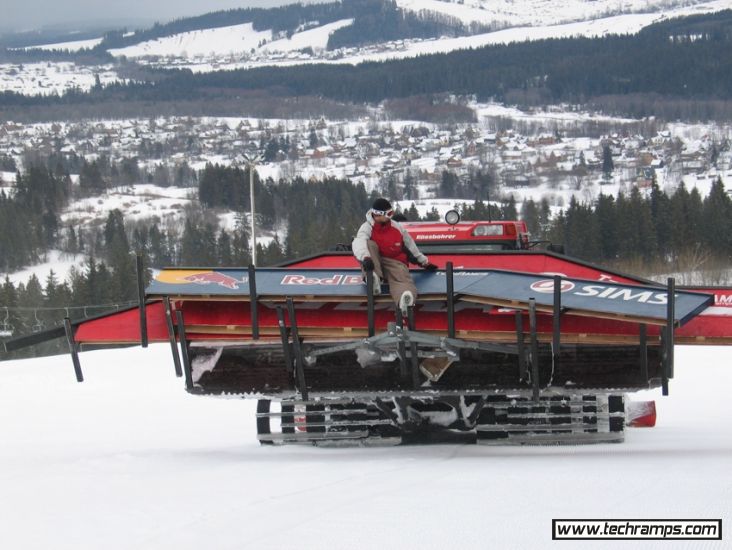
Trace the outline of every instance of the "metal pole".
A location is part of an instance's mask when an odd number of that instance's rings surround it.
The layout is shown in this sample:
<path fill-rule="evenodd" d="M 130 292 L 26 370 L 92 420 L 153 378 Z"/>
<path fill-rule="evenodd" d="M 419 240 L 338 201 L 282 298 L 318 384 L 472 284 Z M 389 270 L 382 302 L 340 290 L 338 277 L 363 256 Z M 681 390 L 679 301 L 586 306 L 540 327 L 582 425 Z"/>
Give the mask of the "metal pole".
<path fill-rule="evenodd" d="M 258 305 L 258 298 L 256 284 L 256 269 L 254 264 L 251 264 L 248 268 L 250 303 L 250 311 L 252 330 L 252 340 L 259 340 Z"/>
<path fill-rule="evenodd" d="M 78 346 L 75 340 L 74 329 L 69 318 L 67 316 L 64 320 L 64 327 L 68 345 L 76 377 L 77 382 L 83 382 L 84 379 L 78 355 Z"/>
<path fill-rule="evenodd" d="M 531 367 L 532 389 L 532 398 L 534 402 L 538 402 L 540 391 L 539 384 L 538 343 L 537 329 L 536 308 L 535 298 L 530 298 L 529 303 L 530 342 L 531 348 Z"/>
<path fill-rule="evenodd" d="M 136 257 L 136 269 L 138 293 L 139 321 L 140 327 L 140 338 L 141 346 L 145 349 L 148 345 L 147 319 L 146 314 L 146 302 L 144 284 L 144 273 L 143 260 L 142 256 L 138 254 Z"/>
<path fill-rule="evenodd" d="M 664 352 L 664 357 L 662 361 L 662 395 L 666 397 L 669 393 L 669 379 L 673 377 L 674 347 L 675 299 L 675 282 L 674 278 L 668 278 L 667 298 L 667 321 L 666 326 L 662 333 L 664 338 L 662 340 Z"/>
<path fill-rule="evenodd" d="M 668 278 L 668 292 L 667 329 L 669 332 L 668 337 L 668 378 L 674 378 L 674 351 L 675 339 L 674 335 L 675 325 L 675 278 Z"/>
<path fill-rule="evenodd" d="M 182 311 L 179 308 L 176 313 L 178 332 L 182 355 L 184 373 L 185 375 L 185 386 L 187 391 L 193 390 L 192 367 L 191 365 L 187 339 Z"/>
<path fill-rule="evenodd" d="M 519 376 L 519 381 L 529 378 L 528 377 L 526 362 L 524 337 L 523 326 L 523 320 L 521 311 L 515 311 L 515 321 L 517 341 Z"/>
<path fill-rule="evenodd" d="M 252 264 L 255 268 L 257 265 L 257 261 L 256 256 L 257 252 L 256 245 L 255 211 L 254 186 L 254 159 L 249 161 L 250 198 L 251 224 L 252 254 Z"/>
<path fill-rule="evenodd" d="M 421 384 L 418 354 L 418 346 L 415 341 L 411 341 L 410 346 L 412 381 L 413 389 L 418 389 Z M 414 307 L 413 305 L 407 308 L 408 313 L 407 317 L 410 330 L 415 330 Z"/>
<path fill-rule="evenodd" d="M 448 334 L 449 338 L 455 338 L 454 307 L 454 290 L 453 267 L 453 262 L 447 262 L 446 267 L 446 276 L 447 310 Z"/>
<path fill-rule="evenodd" d="M 373 283 L 374 279 L 374 275 L 373 271 L 369 270 L 366 273 L 367 307 L 368 336 L 371 337 L 375 335 L 375 321 Z"/>
<path fill-rule="evenodd" d="M 647 329 L 647 325 L 641 323 L 640 328 L 639 338 L 640 342 L 640 359 L 641 375 L 644 383 L 647 383 L 649 379 L 648 366 L 648 350 Z"/>
<path fill-rule="evenodd" d="M 554 363 L 555 367 L 558 366 L 559 360 L 561 340 L 561 322 L 560 318 L 561 312 L 561 296 L 562 278 L 558 275 L 554 277 L 553 312 L 553 331 L 552 350 Z"/>
<path fill-rule="evenodd" d="M 168 330 L 169 341 L 173 358 L 175 372 L 177 377 L 182 377 L 182 371 L 180 358 L 177 343 L 170 297 L 166 295 L 163 299 L 166 321 L 167 330 Z"/>
<path fill-rule="evenodd" d="M 308 401 L 308 393 L 304 371 L 304 359 L 300 343 L 293 299 L 289 296 L 286 301 L 287 306 L 294 352 L 295 356 L 295 370 L 297 385 L 297 389 L 299 390 L 302 400 Z"/>
<path fill-rule="evenodd" d="M 293 372 L 294 368 L 290 354 L 290 349 L 289 338 L 284 315 L 284 310 L 282 306 L 277 306 L 276 311 L 280 333 L 283 351 L 283 356 L 289 375 Z"/>

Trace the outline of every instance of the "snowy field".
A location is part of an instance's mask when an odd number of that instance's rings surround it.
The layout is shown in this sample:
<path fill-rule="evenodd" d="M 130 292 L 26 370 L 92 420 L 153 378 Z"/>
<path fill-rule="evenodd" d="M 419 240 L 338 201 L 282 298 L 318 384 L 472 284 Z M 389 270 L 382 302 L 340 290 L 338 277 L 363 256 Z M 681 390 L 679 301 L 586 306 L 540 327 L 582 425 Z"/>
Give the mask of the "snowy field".
<path fill-rule="evenodd" d="M 469 445 L 448 445 L 331 449 L 311 447 L 260 447 L 255 438 L 254 402 L 196 397 L 184 393 L 182 380 L 175 378 L 168 346 L 83 353 L 81 360 L 87 382 L 76 384 L 68 356 L 0 363 L 0 540 L 7 549 L 251 549 L 425 549 L 638 548 L 637 542 L 551 542 L 552 518 L 721 518 L 728 526 L 732 509 L 732 433 L 727 402 L 732 381 L 732 348 L 676 348 L 676 374 L 668 398 L 651 391 L 659 407 L 659 424 L 654 429 L 631 429 L 624 444 L 587 446 L 494 448 Z M 646 542 L 642 548 L 730 548 L 728 532 L 720 542 Z"/>
<path fill-rule="evenodd" d="M 45 61 L 36 63 L 0 64 L 0 92 L 12 92 L 27 95 L 46 95 L 57 94 L 62 95 L 72 89 L 88 91 L 95 85 L 97 75 L 101 84 L 105 85 L 120 81 L 112 65 L 104 65 L 92 66 L 80 65 L 70 62 L 55 62 Z"/>

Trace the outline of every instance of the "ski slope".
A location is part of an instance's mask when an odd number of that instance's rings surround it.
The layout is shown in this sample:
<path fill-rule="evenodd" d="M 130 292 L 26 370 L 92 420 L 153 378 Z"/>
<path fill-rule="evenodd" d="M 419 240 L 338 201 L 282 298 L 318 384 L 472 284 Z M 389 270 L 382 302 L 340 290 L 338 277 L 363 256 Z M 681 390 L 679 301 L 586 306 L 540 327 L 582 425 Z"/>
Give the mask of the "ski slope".
<path fill-rule="evenodd" d="M 559 545 L 565 548 L 619 548 L 617 541 L 551 542 L 552 518 L 721 518 L 728 523 L 732 509 L 732 428 L 729 421 L 728 388 L 732 387 L 732 348 L 677 347 L 675 375 L 668 398 L 649 391 L 657 400 L 660 422 L 654 429 L 630 429 L 624 444 L 591 446 L 494 448 L 471 445 L 445 445 L 372 448 L 260 447 L 255 438 L 254 401 L 189 396 L 174 374 L 168 345 L 155 345 L 145 350 L 138 348 L 90 352 L 80 355 L 86 383 L 76 384 L 70 359 L 66 356 L 0 363 L 0 540 L 7 549 L 266 549 L 513 549 L 542 548 Z M 729 548 L 728 539 L 721 542 L 643 542 L 643 548 Z"/>

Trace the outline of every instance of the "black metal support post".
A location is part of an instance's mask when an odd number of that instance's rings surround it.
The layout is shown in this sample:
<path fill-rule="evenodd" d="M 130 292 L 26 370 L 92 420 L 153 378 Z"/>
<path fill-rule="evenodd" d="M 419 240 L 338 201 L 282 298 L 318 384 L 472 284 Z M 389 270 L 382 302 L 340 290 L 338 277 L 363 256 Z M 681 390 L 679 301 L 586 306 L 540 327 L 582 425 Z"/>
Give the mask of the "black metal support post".
<path fill-rule="evenodd" d="M 84 379 L 78 355 L 78 346 L 75 340 L 74 332 L 74 328 L 72 327 L 70 319 L 67 316 L 64 320 L 64 328 L 69 349 L 72 360 L 77 382 L 83 382 Z"/>
<path fill-rule="evenodd" d="M 291 358 L 288 332 L 284 315 L 284 310 L 281 306 L 277 306 L 276 309 L 280 334 L 282 343 L 284 360 L 287 367 L 288 373 L 292 374 L 294 370 Z"/>
<path fill-rule="evenodd" d="M 667 326 L 669 331 L 668 346 L 668 375 L 671 380 L 674 376 L 674 364 L 675 366 L 674 355 L 675 337 L 674 333 L 675 329 L 675 278 L 668 278 L 668 293 L 669 297 L 667 307 L 668 307 L 667 316 Z"/>
<path fill-rule="evenodd" d="M 250 300 L 250 308 L 252 331 L 252 339 L 255 340 L 259 339 L 258 308 L 258 297 L 256 283 L 256 268 L 252 263 L 248 267 L 249 290 Z"/>
<path fill-rule="evenodd" d="M 146 314 L 146 304 L 144 284 L 144 269 L 142 256 L 138 254 L 136 257 L 136 269 L 138 293 L 138 299 L 140 319 L 140 336 L 141 346 L 145 349 L 148 345 L 147 319 Z"/>
<path fill-rule="evenodd" d="M 642 324 L 640 325 L 639 340 L 640 344 L 639 349 L 641 373 L 642 378 L 646 383 L 649 379 L 648 364 L 648 349 L 647 326 L 648 325 Z"/>
<path fill-rule="evenodd" d="M 296 379 L 299 391 L 303 400 L 308 400 L 308 394 L 304 370 L 304 358 L 302 354 L 302 350 L 300 344 L 296 319 L 294 304 L 292 298 L 288 297 L 287 302 L 288 313 L 295 357 L 295 365 Z"/>
<path fill-rule="evenodd" d="M 556 369 L 559 365 L 561 338 L 561 298 L 562 278 L 558 275 L 554 277 L 553 296 L 553 331 L 552 346 L 553 362 Z"/>
<path fill-rule="evenodd" d="M 515 321 L 517 342 L 519 377 L 520 381 L 527 379 L 527 367 L 526 363 L 525 350 L 523 326 L 523 317 L 521 311 L 515 311 Z"/>
<path fill-rule="evenodd" d="M 163 301 L 167 328 L 173 359 L 175 371 L 177 377 L 182 377 L 181 363 L 177 344 L 171 304 L 169 296 L 164 296 Z"/>
<path fill-rule="evenodd" d="M 667 321 L 666 326 L 663 332 L 664 339 L 662 340 L 664 352 L 662 355 L 662 395 L 667 396 L 669 393 L 669 379 L 673 377 L 674 349 L 675 301 L 675 282 L 674 278 L 668 278 L 667 295 Z"/>
<path fill-rule="evenodd" d="M 418 389 L 421 384 L 419 367 L 418 348 L 417 342 L 413 341 L 410 344 L 411 365 L 412 379 L 412 384 L 414 389 Z M 414 306 L 408 306 L 408 321 L 410 329 L 414 330 L 415 326 L 414 311 Z"/>
<path fill-rule="evenodd" d="M 532 397 L 534 401 L 538 401 L 539 397 L 539 372 L 538 349 L 537 327 L 536 312 L 536 303 L 534 298 L 529 298 L 529 320 L 530 328 L 531 350 L 531 368 L 532 390 Z"/>
<path fill-rule="evenodd" d="M 374 275 L 372 270 L 367 270 L 366 273 L 367 299 L 368 330 L 368 336 L 370 337 L 374 336 L 375 332 L 374 305 L 374 298 L 373 287 Z"/>
<path fill-rule="evenodd" d="M 176 310 L 177 325 L 179 338 L 180 342 L 182 359 L 183 363 L 183 368 L 185 376 L 185 384 L 186 390 L 191 391 L 193 388 L 192 371 L 189 353 L 188 344 L 185 328 L 183 314 L 181 310 Z"/>
<path fill-rule="evenodd" d="M 454 287 L 453 266 L 453 262 L 447 262 L 446 267 L 446 284 L 447 306 L 448 338 L 455 338 L 454 307 Z"/>
<path fill-rule="evenodd" d="M 409 373 L 409 366 L 406 359 L 406 346 L 403 340 L 400 339 L 397 345 L 398 347 L 398 354 L 400 362 L 400 375 L 402 379 L 407 380 Z M 403 315 L 400 308 L 396 307 L 396 324 L 399 329 L 404 329 L 404 322 Z"/>

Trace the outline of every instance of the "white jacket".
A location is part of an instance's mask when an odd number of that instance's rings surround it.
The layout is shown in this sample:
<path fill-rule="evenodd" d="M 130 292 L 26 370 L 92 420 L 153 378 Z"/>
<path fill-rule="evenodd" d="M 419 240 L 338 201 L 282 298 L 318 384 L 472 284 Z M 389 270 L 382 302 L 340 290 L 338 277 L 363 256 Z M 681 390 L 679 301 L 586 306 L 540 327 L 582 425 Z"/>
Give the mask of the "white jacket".
<path fill-rule="evenodd" d="M 366 215 L 366 221 L 360 227 L 355 238 L 352 240 L 352 251 L 356 259 L 360 262 L 370 255 L 367 243 L 371 238 L 372 230 L 375 223 L 370 209 Z M 392 226 L 398 229 L 402 236 L 405 247 L 409 255 L 413 256 L 421 266 L 429 262 L 428 258 L 420 252 L 415 242 L 405 229 L 397 222 L 391 220 Z"/>

